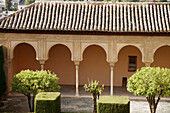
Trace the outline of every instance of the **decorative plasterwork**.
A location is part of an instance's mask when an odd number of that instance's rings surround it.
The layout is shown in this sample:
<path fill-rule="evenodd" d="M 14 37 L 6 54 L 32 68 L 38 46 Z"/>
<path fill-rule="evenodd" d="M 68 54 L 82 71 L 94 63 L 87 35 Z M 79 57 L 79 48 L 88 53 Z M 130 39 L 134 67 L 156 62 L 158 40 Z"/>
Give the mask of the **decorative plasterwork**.
<path fill-rule="evenodd" d="M 126 46 L 133 46 L 139 49 L 141 53 L 142 57 L 142 61 L 144 61 L 144 48 L 143 44 L 127 43 L 118 43 L 117 46 L 117 58 L 118 56 L 118 55 L 121 49 Z"/>
<path fill-rule="evenodd" d="M 60 44 L 64 45 L 70 50 L 71 54 L 71 60 L 73 57 L 73 43 L 71 42 L 62 42 L 54 41 L 52 42 L 47 42 L 46 53 L 46 59 L 45 57 L 46 61 L 49 57 L 49 52 L 52 47 L 58 44 Z"/>
<path fill-rule="evenodd" d="M 152 53 L 153 59 L 154 61 L 154 55 L 156 51 L 160 48 L 164 46 L 170 46 L 170 43 L 160 43 L 162 44 L 158 43 L 157 44 L 153 44 L 153 48 Z"/>
<path fill-rule="evenodd" d="M 108 43 L 92 43 L 88 42 L 90 43 L 81 43 L 81 60 L 83 60 L 83 54 L 86 48 L 92 45 L 97 45 L 101 47 L 103 50 L 104 48 L 104 50 L 106 54 L 106 59 L 108 62 Z"/>
<path fill-rule="evenodd" d="M 17 40 L 19 41 L 10 41 L 9 44 L 10 42 L 9 54 L 9 58 L 10 60 L 13 59 L 15 47 L 20 44 L 25 43 L 31 45 L 34 49 L 36 53 L 36 58 L 38 61 L 38 53 L 39 53 L 37 45 L 38 45 L 38 42 L 36 41 L 29 41 L 23 40 L 25 41 L 21 40 Z"/>

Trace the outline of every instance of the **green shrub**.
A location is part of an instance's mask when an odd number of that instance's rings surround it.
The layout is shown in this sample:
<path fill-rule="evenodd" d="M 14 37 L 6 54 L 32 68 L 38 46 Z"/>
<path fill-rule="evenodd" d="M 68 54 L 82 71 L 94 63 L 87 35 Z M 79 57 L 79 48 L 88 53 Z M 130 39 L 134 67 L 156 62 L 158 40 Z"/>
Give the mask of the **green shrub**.
<path fill-rule="evenodd" d="M 129 113 L 130 111 L 130 101 L 128 97 L 124 96 L 101 96 L 98 102 L 97 111 L 97 113 Z"/>
<path fill-rule="evenodd" d="M 1 99 L 2 94 L 6 91 L 6 82 L 4 68 L 3 70 L 4 61 L 3 48 L 1 44 L 0 47 L 0 101 Z"/>
<path fill-rule="evenodd" d="M 151 113 L 155 113 L 157 108 L 157 106 L 161 98 L 161 97 L 170 96 L 170 69 L 166 68 L 154 67 L 142 67 L 141 69 L 136 71 L 136 73 L 131 76 L 128 80 L 127 89 L 129 92 L 133 92 L 135 94 L 133 95 L 138 95 L 145 96 L 148 102 L 150 107 L 150 111 Z"/>
<path fill-rule="evenodd" d="M 27 5 L 31 4 L 35 2 L 35 0 L 25 0 L 25 5 Z"/>
<path fill-rule="evenodd" d="M 58 92 L 41 92 L 37 94 L 35 100 L 35 113 L 60 113 L 60 93 Z"/>
<path fill-rule="evenodd" d="M 59 79 L 56 74 L 52 73 L 49 71 L 43 70 L 39 71 L 39 70 L 34 71 L 30 70 L 22 70 L 21 72 L 15 75 L 14 74 L 13 80 L 12 84 L 11 82 L 12 90 L 16 92 L 23 93 L 26 97 L 27 95 L 28 100 L 28 104 L 29 106 L 30 112 L 33 112 L 34 110 L 34 103 L 35 95 L 36 95 L 40 92 L 55 92 L 59 90 L 61 86 L 57 85 Z M 34 96 L 31 96 L 32 95 Z"/>

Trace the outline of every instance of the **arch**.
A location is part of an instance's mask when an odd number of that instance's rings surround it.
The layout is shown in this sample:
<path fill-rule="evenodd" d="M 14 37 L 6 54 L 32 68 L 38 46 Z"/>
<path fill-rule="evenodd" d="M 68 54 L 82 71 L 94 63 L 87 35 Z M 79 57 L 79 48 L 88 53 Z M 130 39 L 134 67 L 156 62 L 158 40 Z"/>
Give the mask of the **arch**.
<path fill-rule="evenodd" d="M 10 54 L 10 59 L 13 59 L 14 55 L 14 51 L 16 46 L 20 44 L 24 44 L 22 43 L 28 44 L 33 47 L 36 53 L 36 58 L 38 61 L 38 53 L 37 42 L 33 42 L 27 41 L 28 42 L 22 41 L 11 41 L 11 45 Z"/>
<path fill-rule="evenodd" d="M 79 79 L 80 85 L 83 85 L 88 82 L 88 78 L 90 81 L 91 79 L 100 81 L 100 84 L 106 84 L 104 85 L 109 86 L 110 84 L 110 71 L 109 73 L 110 68 L 109 64 L 106 60 L 106 54 L 105 50 L 101 47 L 97 45 L 91 45 L 89 46 L 84 50 L 83 55 L 83 59 L 80 63 L 80 68 L 79 72 L 80 70 L 80 75 Z"/>
<path fill-rule="evenodd" d="M 162 45 L 164 46 L 160 46 L 160 47 L 155 50 L 157 51 L 154 51 L 154 56 L 153 54 L 154 62 L 150 65 L 153 66 L 155 67 L 156 66 L 167 68 L 170 68 L 170 62 L 167 61 L 170 61 L 170 46 L 168 45 Z"/>
<path fill-rule="evenodd" d="M 40 66 L 39 61 L 36 60 L 36 54 L 35 50 L 30 44 L 24 43 L 19 43 L 21 44 L 17 44 L 17 46 L 15 46 L 14 52 L 14 56 L 12 60 L 12 68 L 13 72 L 12 74 L 20 72 L 22 70 L 28 69 L 33 70 L 40 70 Z"/>
<path fill-rule="evenodd" d="M 71 53 L 71 60 L 73 60 L 73 44 L 71 43 L 57 42 L 47 42 L 47 47 L 46 51 L 47 55 L 46 56 L 46 61 L 49 57 L 49 53 L 50 49 L 56 45 L 61 45 L 59 44 L 66 46 L 69 50 Z"/>
<path fill-rule="evenodd" d="M 118 60 L 118 55 L 119 53 L 124 47 L 131 46 L 138 48 L 139 52 L 140 51 L 142 55 L 142 61 L 144 61 L 144 50 L 142 44 L 118 44 L 117 47 L 117 58 Z"/>
<path fill-rule="evenodd" d="M 167 44 L 163 44 L 156 46 L 153 50 L 152 55 L 154 59 L 154 55 L 157 50 L 162 47 L 166 46 L 170 46 L 170 43 L 169 45 Z"/>
<path fill-rule="evenodd" d="M 44 66 L 46 70 L 50 70 L 55 73 L 56 73 L 59 78 L 59 84 L 64 85 L 74 85 L 75 83 L 75 67 L 73 61 L 71 59 L 71 53 L 70 49 L 66 46 L 62 44 L 55 44 L 54 47 L 53 45 L 49 51 L 49 57 L 45 64 L 45 66 Z"/>
<path fill-rule="evenodd" d="M 106 56 L 104 57 L 107 57 L 107 54 L 104 48 L 99 45 L 94 44 L 87 46 L 83 51 L 83 55 L 85 51 L 89 48 L 93 46 L 96 46 L 102 49 L 104 52 Z"/>
<path fill-rule="evenodd" d="M 95 45 L 100 47 L 105 51 L 106 55 L 106 59 L 108 62 L 108 44 L 106 43 L 82 43 L 81 48 L 81 62 L 83 59 L 83 54 L 87 47 L 88 48 L 90 46 Z"/>
<path fill-rule="evenodd" d="M 125 46 L 119 51 L 118 56 L 118 60 L 115 64 L 114 69 L 114 75 L 113 80 L 114 86 L 123 86 L 123 78 L 128 78 L 133 74 L 135 73 L 130 71 L 129 70 L 129 56 L 136 56 L 137 58 L 136 65 L 137 63 L 136 67 L 137 69 L 141 69 L 140 68 L 145 66 L 145 65 L 142 61 L 142 54 L 140 50 L 139 51 L 138 47 L 130 45 L 126 46 Z"/>

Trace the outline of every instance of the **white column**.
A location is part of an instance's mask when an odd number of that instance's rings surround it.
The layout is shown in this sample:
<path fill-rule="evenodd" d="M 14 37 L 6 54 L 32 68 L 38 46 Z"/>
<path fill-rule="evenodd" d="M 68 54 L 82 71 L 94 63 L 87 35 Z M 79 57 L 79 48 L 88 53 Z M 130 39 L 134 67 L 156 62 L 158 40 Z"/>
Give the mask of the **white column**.
<path fill-rule="evenodd" d="M 111 81 L 110 92 L 111 97 L 113 94 L 113 66 L 111 66 Z"/>
<path fill-rule="evenodd" d="M 76 70 L 76 95 L 74 96 L 79 96 L 79 62 L 75 62 Z"/>
<path fill-rule="evenodd" d="M 114 69 L 113 71 L 114 67 L 114 63 L 111 63 L 110 65 L 110 69 L 111 73 L 109 74 L 111 74 L 110 87 L 110 94 L 112 97 L 113 93 L 113 73 Z"/>
<path fill-rule="evenodd" d="M 39 60 L 39 62 L 41 66 L 41 70 L 44 70 L 45 60 Z"/>
<path fill-rule="evenodd" d="M 10 84 L 12 81 L 12 77 L 13 77 L 12 73 L 13 73 L 12 60 L 10 59 L 8 59 L 8 73 L 7 82 L 8 80 L 7 87 L 7 93 L 10 93 L 12 90 L 12 88 Z"/>

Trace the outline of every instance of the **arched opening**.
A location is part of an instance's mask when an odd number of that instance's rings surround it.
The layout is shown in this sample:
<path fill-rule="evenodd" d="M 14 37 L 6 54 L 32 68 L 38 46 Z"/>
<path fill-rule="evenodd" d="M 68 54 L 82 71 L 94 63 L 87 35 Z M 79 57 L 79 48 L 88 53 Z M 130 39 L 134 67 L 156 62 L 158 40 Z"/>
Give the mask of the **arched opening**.
<path fill-rule="evenodd" d="M 118 63 L 117 61 L 114 67 L 114 79 L 113 77 L 114 83 L 113 81 L 115 87 L 116 86 L 126 86 L 127 81 L 126 80 L 130 77 L 131 77 L 132 74 L 134 74 L 136 69 L 140 69 L 140 68 L 145 66 L 143 62 L 142 64 L 142 56 L 141 52 L 137 47 L 133 46 L 129 46 L 131 45 L 127 46 L 126 46 L 121 49 L 118 54 Z"/>
<path fill-rule="evenodd" d="M 62 85 L 75 85 L 75 68 L 74 64 L 71 60 L 71 53 L 69 49 L 65 45 L 57 44 L 58 45 L 54 45 L 49 51 L 49 58 L 46 62 L 45 65 L 45 69 L 48 70 L 49 70 L 55 73 L 59 78 L 59 84 Z"/>
<path fill-rule="evenodd" d="M 158 48 L 154 54 L 154 61 L 151 65 L 152 67 L 156 67 L 160 66 L 158 67 L 170 68 L 170 46 L 163 46 L 159 48 Z"/>
<path fill-rule="evenodd" d="M 106 54 L 103 48 L 99 46 L 95 45 L 90 45 L 92 46 L 88 46 L 84 51 L 83 56 L 83 60 L 80 64 L 80 80 L 79 78 L 80 82 L 79 81 L 80 85 L 83 85 L 88 83 L 88 80 L 98 80 L 100 84 L 104 84 L 105 86 L 109 86 L 110 84 L 110 76 L 109 67 L 110 69 L 108 62 L 106 60 Z"/>
<path fill-rule="evenodd" d="M 18 73 L 22 70 L 30 69 L 31 70 L 40 70 L 40 66 L 39 61 L 36 60 L 36 53 L 34 48 L 29 44 L 25 43 L 20 43 L 22 44 L 18 44 L 14 49 L 14 57 L 12 61 L 13 73 L 13 74 Z"/>

